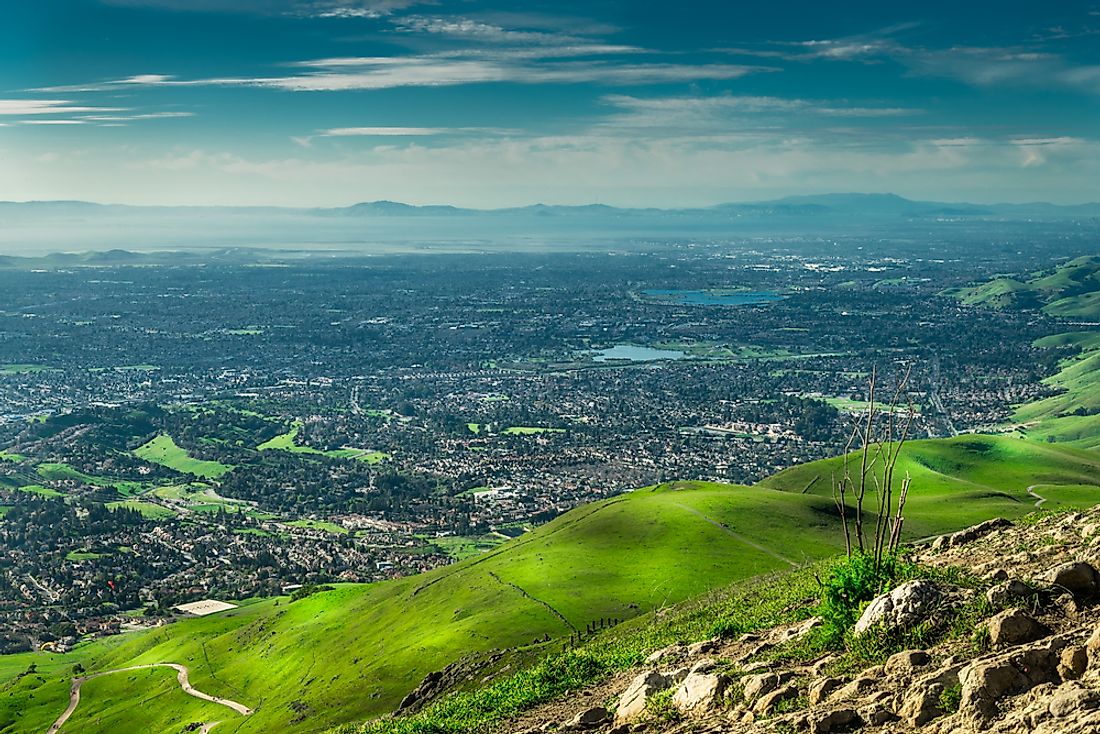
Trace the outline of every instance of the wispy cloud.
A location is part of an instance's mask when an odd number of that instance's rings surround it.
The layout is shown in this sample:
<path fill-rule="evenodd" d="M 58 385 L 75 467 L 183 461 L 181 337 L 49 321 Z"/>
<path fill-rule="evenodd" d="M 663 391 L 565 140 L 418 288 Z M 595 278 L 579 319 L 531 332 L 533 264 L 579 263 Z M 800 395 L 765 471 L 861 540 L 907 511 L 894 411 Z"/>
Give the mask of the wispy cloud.
<path fill-rule="evenodd" d="M 120 6 L 149 8 L 174 11 L 239 13 L 324 18 L 377 18 L 386 16 L 395 11 L 422 4 L 422 0 L 100 0 L 106 4 Z"/>
<path fill-rule="evenodd" d="M 508 133 L 509 131 L 496 128 L 472 127 L 430 127 L 368 126 L 366 127 L 344 127 L 327 129 L 318 132 L 316 137 L 414 137 L 492 133 L 497 134 Z"/>
<path fill-rule="evenodd" d="M 67 115 L 83 113 L 114 112 L 123 111 L 123 108 L 84 106 L 65 100 L 17 99 L 0 99 L 0 115 L 9 116 L 54 115 Z"/>
<path fill-rule="evenodd" d="M 299 62 L 296 66 L 305 70 L 297 74 L 261 77 L 223 77 L 184 79 L 158 74 L 147 74 L 83 85 L 48 87 L 35 91 L 64 92 L 84 92 L 107 91 L 130 87 L 230 86 L 267 88 L 291 91 L 338 91 L 463 85 L 484 83 L 569 84 L 597 83 L 611 85 L 632 85 L 656 83 L 735 79 L 749 74 L 777 70 L 766 67 L 716 63 L 693 64 L 660 62 L 615 62 L 602 60 L 533 62 L 525 59 L 489 54 L 470 59 L 467 54 L 428 54 L 399 57 L 361 57 L 324 59 Z"/>

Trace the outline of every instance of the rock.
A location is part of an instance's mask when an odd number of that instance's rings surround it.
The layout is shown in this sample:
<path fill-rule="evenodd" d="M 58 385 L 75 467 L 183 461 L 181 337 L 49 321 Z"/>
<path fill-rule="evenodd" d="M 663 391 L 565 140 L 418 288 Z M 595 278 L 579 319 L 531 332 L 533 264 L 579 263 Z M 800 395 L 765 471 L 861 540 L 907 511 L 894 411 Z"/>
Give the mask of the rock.
<path fill-rule="evenodd" d="M 832 711 L 822 716 L 814 718 L 811 723 L 810 730 L 812 734 L 832 734 L 840 732 L 850 732 L 860 728 L 864 723 L 861 717 L 853 708 L 843 708 Z"/>
<path fill-rule="evenodd" d="M 655 671 L 651 671 L 637 675 L 620 698 L 615 714 L 615 720 L 618 724 L 638 717 L 645 709 L 646 702 L 650 696 L 668 688 L 670 684 L 663 675 Z"/>
<path fill-rule="evenodd" d="M 988 621 L 987 626 L 992 644 L 996 646 L 1014 645 L 1033 641 L 1052 634 L 1050 629 L 1019 609 L 1010 609 L 996 615 Z"/>
<path fill-rule="evenodd" d="M 1058 718 L 1064 718 L 1100 707 L 1100 693 L 1082 686 L 1076 682 L 1059 687 L 1050 698 L 1048 708 L 1049 713 Z"/>
<path fill-rule="evenodd" d="M 999 528 L 1013 525 L 1010 521 L 1004 518 L 995 518 L 949 535 L 941 536 L 935 540 L 932 546 L 932 550 L 937 551 L 969 543 Z"/>
<path fill-rule="evenodd" d="M 861 698 L 865 696 L 876 689 L 878 681 L 876 677 L 864 674 L 843 686 L 832 696 L 838 700 L 855 699 Z"/>
<path fill-rule="evenodd" d="M 687 657 L 697 657 L 702 655 L 715 653 L 719 650 L 720 644 L 718 639 L 713 639 L 691 644 L 687 647 L 686 651 Z"/>
<path fill-rule="evenodd" d="M 610 714 L 606 708 L 600 706 L 587 709 L 579 713 L 567 722 L 566 726 L 570 728 L 592 728 L 600 726 L 610 719 Z"/>
<path fill-rule="evenodd" d="M 843 681 L 838 678 L 827 677 L 815 681 L 810 685 L 808 693 L 808 700 L 811 705 L 817 705 L 824 701 L 830 694 L 843 686 Z"/>
<path fill-rule="evenodd" d="M 917 727 L 922 726 L 944 713 L 940 707 L 941 696 L 946 689 L 959 684 L 958 675 L 963 663 L 953 662 L 932 673 L 924 676 L 912 683 L 904 693 L 901 703 L 897 710 L 900 717 L 907 721 L 910 726 Z"/>
<path fill-rule="evenodd" d="M 994 715 L 1002 698 L 1026 692 L 1041 683 L 1058 682 L 1057 667 L 1061 651 L 1065 644 L 1060 638 L 1049 638 L 1026 647 L 1018 647 L 996 656 L 979 658 L 960 671 L 961 696 L 960 713 L 965 717 L 975 721 L 983 721 Z"/>
<path fill-rule="evenodd" d="M 689 675 L 695 673 L 707 673 L 717 667 L 717 662 L 711 658 L 703 658 L 693 663 L 689 669 Z"/>
<path fill-rule="evenodd" d="M 1044 580 L 1054 585 L 1063 587 L 1076 596 L 1087 598 L 1094 596 L 1100 588 L 1100 576 L 1094 567 L 1087 563 L 1081 562 L 1069 562 L 1056 567 L 1045 575 Z"/>
<path fill-rule="evenodd" d="M 1088 666 L 1088 655 L 1087 648 L 1082 645 L 1077 645 L 1066 648 L 1062 651 L 1058 668 L 1059 675 L 1065 680 L 1070 680 L 1078 678 L 1084 673 Z"/>
<path fill-rule="evenodd" d="M 757 700 L 753 707 L 753 711 L 758 714 L 763 715 L 771 714 L 774 710 L 781 702 L 797 698 L 799 694 L 798 689 L 794 686 L 788 685 L 777 689 L 763 696 Z"/>
<path fill-rule="evenodd" d="M 859 711 L 859 717 L 867 724 L 873 726 L 879 726 L 897 720 L 898 716 L 881 703 L 872 703 L 862 707 Z"/>
<path fill-rule="evenodd" d="M 815 616 L 807 619 L 800 623 L 790 626 L 779 633 L 776 640 L 776 644 L 790 642 L 800 639 L 814 629 L 824 625 L 824 620 L 820 617 Z"/>
<path fill-rule="evenodd" d="M 690 713 L 712 708 L 720 703 L 730 682 L 729 678 L 723 675 L 701 674 L 696 673 L 687 676 L 677 689 L 672 698 L 672 704 L 678 710 L 684 713 Z"/>
<path fill-rule="evenodd" d="M 743 680 L 743 691 L 745 701 L 750 703 L 758 698 L 767 694 L 779 687 L 784 682 L 778 673 L 763 673 L 749 676 Z"/>
<path fill-rule="evenodd" d="M 902 584 L 890 592 L 879 596 L 872 600 L 855 625 L 855 634 L 862 634 L 879 625 L 883 625 L 889 628 L 909 628 L 929 617 L 942 597 L 941 592 L 933 582 L 926 580 L 914 580 Z"/>
<path fill-rule="evenodd" d="M 988 589 L 986 593 L 986 599 L 993 607 L 1000 607 L 1013 602 L 1017 599 L 1023 598 L 1029 596 L 1032 592 L 1031 588 L 1019 580 L 1006 580 L 1001 583 Z"/>
<path fill-rule="evenodd" d="M 671 670 L 666 670 L 660 672 L 666 681 L 666 688 L 678 684 L 688 677 L 692 670 L 690 666 L 684 666 Z"/>
<path fill-rule="evenodd" d="M 897 653 L 888 658 L 884 666 L 885 674 L 894 676 L 911 674 L 915 669 L 926 666 L 931 663 L 931 656 L 926 652 L 922 650 L 910 650 Z"/>
<path fill-rule="evenodd" d="M 997 583 L 1006 581 L 1010 578 L 1008 572 L 1004 569 L 999 567 L 989 572 L 987 577 L 990 582 Z"/>
<path fill-rule="evenodd" d="M 648 656 L 645 661 L 645 665 L 655 666 L 662 663 L 666 663 L 683 659 L 687 650 L 683 645 L 677 644 L 673 644 L 655 651 Z"/>

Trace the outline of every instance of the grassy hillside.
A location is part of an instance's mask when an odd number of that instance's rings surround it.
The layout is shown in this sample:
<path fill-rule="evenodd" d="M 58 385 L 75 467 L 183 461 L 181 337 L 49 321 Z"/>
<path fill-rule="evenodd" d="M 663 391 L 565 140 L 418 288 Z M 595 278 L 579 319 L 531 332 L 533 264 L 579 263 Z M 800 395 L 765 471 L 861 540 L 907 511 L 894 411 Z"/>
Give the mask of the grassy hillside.
<path fill-rule="evenodd" d="M 133 453 L 138 457 L 147 461 L 165 466 L 179 472 L 189 474 L 208 479 L 216 479 L 231 471 L 233 467 L 214 461 L 201 460 L 193 457 L 184 449 L 176 445 L 172 437 L 166 434 L 161 434 L 138 448 Z"/>
<path fill-rule="evenodd" d="M 1013 417 L 1016 422 L 1023 425 L 1025 434 L 1033 440 L 1069 445 L 1080 448 L 1095 449 L 1100 448 L 1100 332 L 1074 332 L 1045 338 L 1036 342 L 1036 346 L 1051 348 L 1056 347 L 1076 347 L 1081 350 L 1077 355 L 1064 361 L 1059 372 L 1045 380 L 1048 385 L 1058 390 L 1059 394 L 1019 407 Z"/>
<path fill-rule="evenodd" d="M 0 687 L 0 719 L 19 722 L 1 732 L 38 732 L 65 708 L 71 665 L 79 662 L 92 671 L 150 662 L 177 662 L 191 667 L 191 681 L 199 690 L 236 699 L 258 710 L 249 719 L 219 711 L 221 732 L 309 732 L 388 711 L 427 674 L 467 654 L 528 645 L 544 635 L 561 638 L 599 618 L 628 618 L 729 583 L 835 553 L 840 546 L 830 529 L 832 500 L 761 489 L 687 482 L 650 489 L 580 508 L 494 551 L 422 576 L 371 585 L 348 585 L 295 602 L 269 599 L 208 618 L 188 620 L 156 630 L 111 638 L 90 644 L 67 656 L 22 656 L 8 663 L 8 678 L 41 658 L 42 678 L 22 679 L 25 695 L 9 696 Z M 154 722 L 166 719 L 162 707 L 176 717 L 172 727 L 203 719 L 207 704 L 181 696 L 145 696 L 139 687 L 127 700 L 150 724 L 107 731 L 157 732 Z M 94 686 L 85 693 L 80 706 L 98 707 Z"/>
<path fill-rule="evenodd" d="M 37 732 L 65 707 L 71 665 L 79 661 L 91 671 L 141 663 L 174 662 L 189 665 L 195 687 L 257 708 L 248 719 L 224 710 L 217 712 L 221 732 L 309 732 L 388 711 L 427 674 L 461 657 L 502 648 L 518 648 L 535 658 L 547 650 L 533 641 L 545 635 L 561 638 L 599 618 L 629 618 L 733 582 L 832 555 L 840 549 L 828 479 L 837 459 L 787 470 L 754 488 L 691 482 L 651 488 L 579 508 L 536 530 L 481 556 L 420 576 L 372 585 L 348 585 L 292 603 L 285 598 L 259 601 L 222 614 L 95 642 L 67 656 L 22 656 L 8 661 L 0 694 L 0 720 L 17 722 L 1 732 Z M 1025 492 L 1032 485 L 1054 505 L 1090 505 L 1100 501 L 1100 457 L 1081 451 L 1009 438 L 968 436 L 950 440 L 913 442 L 901 462 L 914 478 L 908 524 L 909 536 L 923 536 L 959 528 L 992 516 L 1020 516 L 1033 509 L 1035 500 Z M 101 725 L 83 723 L 80 732 L 174 732 L 190 721 L 209 720 L 209 704 L 164 690 L 160 679 L 150 674 L 134 681 L 133 693 L 117 699 L 119 683 L 106 681 L 88 690 L 80 705 L 104 712 Z M 10 679 L 32 661 L 39 662 L 40 677 Z M 136 725 L 120 727 L 122 712 L 130 710 Z"/>
<path fill-rule="evenodd" d="M 966 526 L 996 516 L 1015 518 L 1033 510 L 1036 500 L 1026 490 L 1034 485 L 1092 487 L 1079 493 L 1053 493 L 1043 509 L 1054 509 L 1059 506 L 1089 506 L 1100 502 L 1100 455 L 1074 448 L 1041 444 L 1007 436 L 966 435 L 950 439 L 915 441 L 906 445 L 898 464 L 895 480 L 898 485 L 907 472 L 913 477 L 906 513 L 906 529 L 909 537 L 922 537 L 944 532 L 946 528 Z M 840 470 L 841 459 L 835 458 L 789 468 L 764 481 L 761 486 L 789 492 L 799 492 L 816 479 L 810 493 L 825 497 L 831 496 L 831 477 Z M 1034 490 L 1045 496 L 1037 486 Z"/>
<path fill-rule="evenodd" d="M 1035 274 L 1029 279 L 1000 278 L 973 287 L 957 290 L 954 295 L 968 305 L 981 305 L 996 308 L 1040 308 L 1050 315 L 1065 318 L 1076 318 L 1092 320 L 1100 319 L 1100 256 L 1085 256 L 1067 262 L 1051 272 Z"/>

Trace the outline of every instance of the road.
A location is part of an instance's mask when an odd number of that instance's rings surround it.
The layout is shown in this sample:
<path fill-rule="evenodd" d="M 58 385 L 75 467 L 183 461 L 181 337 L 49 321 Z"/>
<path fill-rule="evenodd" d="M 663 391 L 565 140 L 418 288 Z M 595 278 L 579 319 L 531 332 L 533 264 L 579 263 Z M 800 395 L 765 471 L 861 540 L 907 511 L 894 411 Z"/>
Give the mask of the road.
<path fill-rule="evenodd" d="M 1037 509 L 1041 509 L 1043 504 L 1047 501 L 1047 498 L 1042 497 L 1034 491 L 1035 487 L 1041 486 L 1043 485 L 1037 484 L 1036 485 L 1032 485 L 1026 488 L 1026 492 L 1032 497 L 1036 499 L 1035 508 Z"/>
<path fill-rule="evenodd" d="M 77 677 L 72 680 L 69 703 L 67 708 L 48 730 L 46 734 L 57 734 L 75 711 L 80 701 L 80 689 L 84 682 L 103 676 L 123 672 L 162 667 L 168 667 L 177 671 L 177 679 L 182 690 L 191 696 L 230 708 L 242 715 L 251 715 L 253 710 L 235 701 L 214 696 L 202 692 L 192 687 L 189 681 L 189 671 L 185 666 L 173 663 L 156 663 L 133 666 L 105 671 L 86 676 Z M 218 721 L 206 725 L 202 731 L 208 732 Z"/>

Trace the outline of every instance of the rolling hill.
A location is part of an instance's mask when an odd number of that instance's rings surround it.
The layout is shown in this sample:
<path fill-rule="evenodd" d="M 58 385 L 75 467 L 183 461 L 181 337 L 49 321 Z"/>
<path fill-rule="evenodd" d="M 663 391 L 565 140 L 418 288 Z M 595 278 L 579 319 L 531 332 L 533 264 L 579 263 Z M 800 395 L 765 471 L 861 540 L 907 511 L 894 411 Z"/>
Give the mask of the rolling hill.
<path fill-rule="evenodd" d="M 192 684 L 200 690 L 244 703 L 257 711 L 247 718 L 222 709 L 219 732 L 311 732 L 389 712 L 425 675 L 461 658 L 478 659 L 507 648 L 509 665 L 533 661 L 555 648 L 556 642 L 600 619 L 628 619 L 746 578 L 790 569 L 837 553 L 842 548 L 828 479 L 838 459 L 791 468 L 752 488 L 694 482 L 661 485 L 582 507 L 493 551 L 423 575 L 370 585 L 344 585 L 291 603 L 286 597 L 251 602 L 231 611 L 86 644 L 68 655 L 30 654 L 0 659 L 0 733 L 42 733 L 65 707 L 74 664 L 93 672 L 162 661 L 189 666 Z M 1053 506 L 1084 506 L 1100 502 L 1100 457 L 1085 451 L 1010 438 L 968 436 L 949 440 L 912 442 L 901 464 L 915 477 L 906 525 L 910 538 L 951 531 L 993 516 L 1019 517 L 1035 508 L 1030 486 Z M 91 682 L 68 726 L 72 732 L 174 732 L 191 721 L 210 721 L 210 704 L 182 694 L 164 671 L 120 673 Z M 127 684 L 134 693 L 116 700 Z"/>
<path fill-rule="evenodd" d="M 1100 319 L 1100 256 L 1083 256 L 1070 261 L 1047 273 L 1039 273 L 1026 280 L 1004 277 L 958 291 L 954 294 L 966 304 L 999 308 L 1041 309 L 1049 315 L 1061 318 L 1096 320 Z"/>

